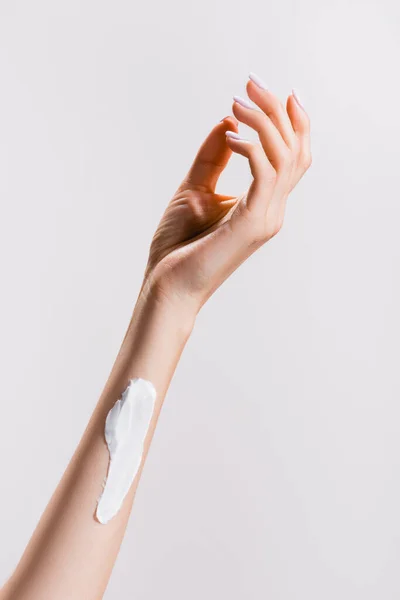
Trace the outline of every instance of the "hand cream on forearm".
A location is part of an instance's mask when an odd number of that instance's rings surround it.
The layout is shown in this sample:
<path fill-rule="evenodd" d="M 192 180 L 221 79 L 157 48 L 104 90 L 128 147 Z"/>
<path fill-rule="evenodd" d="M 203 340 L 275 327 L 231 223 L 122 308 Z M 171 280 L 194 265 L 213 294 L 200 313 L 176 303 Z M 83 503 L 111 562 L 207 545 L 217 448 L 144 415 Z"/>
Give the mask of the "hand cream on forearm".
<path fill-rule="evenodd" d="M 119 400 L 114 405 L 108 413 L 105 423 L 105 438 L 108 448 L 110 457 L 108 471 L 103 490 L 97 505 L 96 516 L 100 523 L 105 524 L 117 514 L 121 507 L 124 499 L 130 488 L 139 469 L 142 459 L 144 444 L 153 413 L 156 396 L 156 391 L 152 383 L 140 378 L 133 378 Z"/>

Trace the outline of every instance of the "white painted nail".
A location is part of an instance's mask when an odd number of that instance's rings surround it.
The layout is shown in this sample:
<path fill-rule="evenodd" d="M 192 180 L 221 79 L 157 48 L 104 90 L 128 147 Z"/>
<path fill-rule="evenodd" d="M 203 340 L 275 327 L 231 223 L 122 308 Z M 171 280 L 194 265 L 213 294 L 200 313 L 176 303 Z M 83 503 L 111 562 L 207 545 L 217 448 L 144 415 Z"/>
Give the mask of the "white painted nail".
<path fill-rule="evenodd" d="M 235 132 L 231 131 L 226 131 L 225 134 L 228 137 L 235 139 L 242 139 L 240 135 Z"/>
<path fill-rule="evenodd" d="M 267 90 L 268 88 L 266 84 L 256 73 L 252 72 L 250 72 L 249 77 L 249 79 L 255 83 L 258 87 L 264 90 Z"/>
<path fill-rule="evenodd" d="M 232 139 L 248 142 L 250 141 L 246 139 L 241 137 L 240 135 L 235 132 L 231 131 L 226 131 L 225 133 L 226 137 L 232 138 Z"/>
<path fill-rule="evenodd" d="M 292 93 L 296 101 L 303 110 L 305 110 L 297 90 L 293 88 Z"/>
<path fill-rule="evenodd" d="M 254 109 L 253 105 L 251 103 L 244 99 L 239 96 L 233 96 L 233 100 L 245 108 Z"/>

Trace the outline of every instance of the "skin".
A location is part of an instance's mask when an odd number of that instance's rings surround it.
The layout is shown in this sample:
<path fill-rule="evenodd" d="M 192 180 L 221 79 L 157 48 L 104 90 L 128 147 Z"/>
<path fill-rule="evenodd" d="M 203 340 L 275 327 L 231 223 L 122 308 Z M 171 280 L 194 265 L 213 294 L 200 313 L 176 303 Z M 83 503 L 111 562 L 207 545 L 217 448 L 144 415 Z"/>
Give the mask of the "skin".
<path fill-rule="evenodd" d="M 153 238 L 143 282 L 127 331 L 105 387 L 79 444 L 37 526 L 18 565 L 0 593 L 0 600 L 99 600 L 103 596 L 124 535 L 139 480 L 166 392 L 186 342 L 194 326 L 198 312 L 212 294 L 230 274 L 258 248 L 278 233 L 283 223 L 287 197 L 311 164 L 309 118 L 293 94 L 289 95 L 285 108 L 274 94 L 248 81 L 246 91 L 255 108 L 246 108 L 237 102 L 232 105 L 233 116 L 227 117 L 215 126 L 201 146 L 190 169 L 167 207 Z M 133 377 L 141 377 L 152 381 L 157 391 L 156 406 L 146 440 L 142 464 L 119 513 L 106 526 L 97 522 L 94 514 L 110 458 L 104 438 L 104 418 Z M 241 154 L 248 160 L 253 179 L 249 189 L 239 197 L 217 194 L 214 189 L 233 152 Z M 226 138 L 226 130 L 237 132 L 239 121 L 258 132 L 259 142 Z"/>

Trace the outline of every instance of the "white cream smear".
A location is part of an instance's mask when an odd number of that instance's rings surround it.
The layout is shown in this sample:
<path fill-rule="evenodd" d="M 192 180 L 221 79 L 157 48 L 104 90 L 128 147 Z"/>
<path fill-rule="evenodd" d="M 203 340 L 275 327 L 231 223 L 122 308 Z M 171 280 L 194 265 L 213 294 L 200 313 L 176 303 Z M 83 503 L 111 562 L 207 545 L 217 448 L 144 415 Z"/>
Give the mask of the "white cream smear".
<path fill-rule="evenodd" d="M 96 516 L 100 523 L 105 524 L 117 514 L 130 487 L 133 482 L 141 463 L 143 452 L 144 442 L 148 431 L 154 408 L 156 396 L 156 390 L 151 382 L 141 378 L 133 378 L 119 400 L 114 405 L 108 413 L 105 422 L 105 439 L 108 447 L 110 458 L 108 471 L 103 491 L 98 501 Z"/>

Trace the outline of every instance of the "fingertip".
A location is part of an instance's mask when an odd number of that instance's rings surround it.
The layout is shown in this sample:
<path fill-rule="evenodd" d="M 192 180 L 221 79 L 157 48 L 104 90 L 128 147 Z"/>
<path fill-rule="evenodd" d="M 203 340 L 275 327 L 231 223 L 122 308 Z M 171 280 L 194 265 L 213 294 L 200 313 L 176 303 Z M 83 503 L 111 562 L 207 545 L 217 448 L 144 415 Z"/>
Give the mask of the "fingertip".
<path fill-rule="evenodd" d="M 292 89 L 292 94 L 291 94 L 295 101 L 298 106 L 303 110 L 305 110 L 304 106 L 301 100 L 300 95 L 297 89 L 295 88 Z"/>
<path fill-rule="evenodd" d="M 307 113 L 304 107 L 300 102 L 297 92 L 292 91 L 292 92 L 288 97 L 287 102 L 286 109 L 294 130 L 297 133 L 305 133 L 309 128 L 309 118 Z"/>
<path fill-rule="evenodd" d="M 241 104 L 234 100 L 232 104 L 232 111 L 234 115 L 235 120 L 239 123 L 239 121 L 238 117 L 241 117 L 245 111 L 244 107 Z"/>
<path fill-rule="evenodd" d="M 229 147 L 232 143 L 235 146 L 237 146 L 237 143 L 241 141 L 240 138 L 236 137 L 236 132 L 224 132 L 226 133 L 225 137 L 225 141 Z M 227 135 L 230 133 L 232 135 Z"/>
<path fill-rule="evenodd" d="M 294 94 L 290 94 L 287 98 L 286 106 L 286 110 L 290 118 L 292 119 L 293 112 L 294 114 L 298 108 L 297 104 L 293 95 Z"/>
<path fill-rule="evenodd" d="M 249 78 L 246 83 L 246 87 L 245 85 L 247 95 L 252 99 L 255 95 L 255 97 L 259 96 L 260 93 L 267 91 L 267 88 L 265 87 L 262 88 L 259 84 L 258 86 L 253 79 Z"/>
<path fill-rule="evenodd" d="M 246 142 L 251 143 L 250 140 L 247 139 L 240 136 L 237 132 L 228 130 L 230 131 L 228 131 L 225 132 L 226 139 L 233 140 L 239 142 Z"/>
<path fill-rule="evenodd" d="M 238 128 L 239 123 L 237 119 L 233 116 L 229 115 L 221 119 L 220 123 L 223 123 L 224 127 L 224 129 L 230 129 L 237 130 Z"/>
<path fill-rule="evenodd" d="M 298 109 L 304 113 L 307 114 L 305 108 L 298 91 L 294 88 L 295 89 L 292 89 L 291 93 L 288 97 L 287 102 L 287 106 L 290 106 L 295 109 Z"/>

